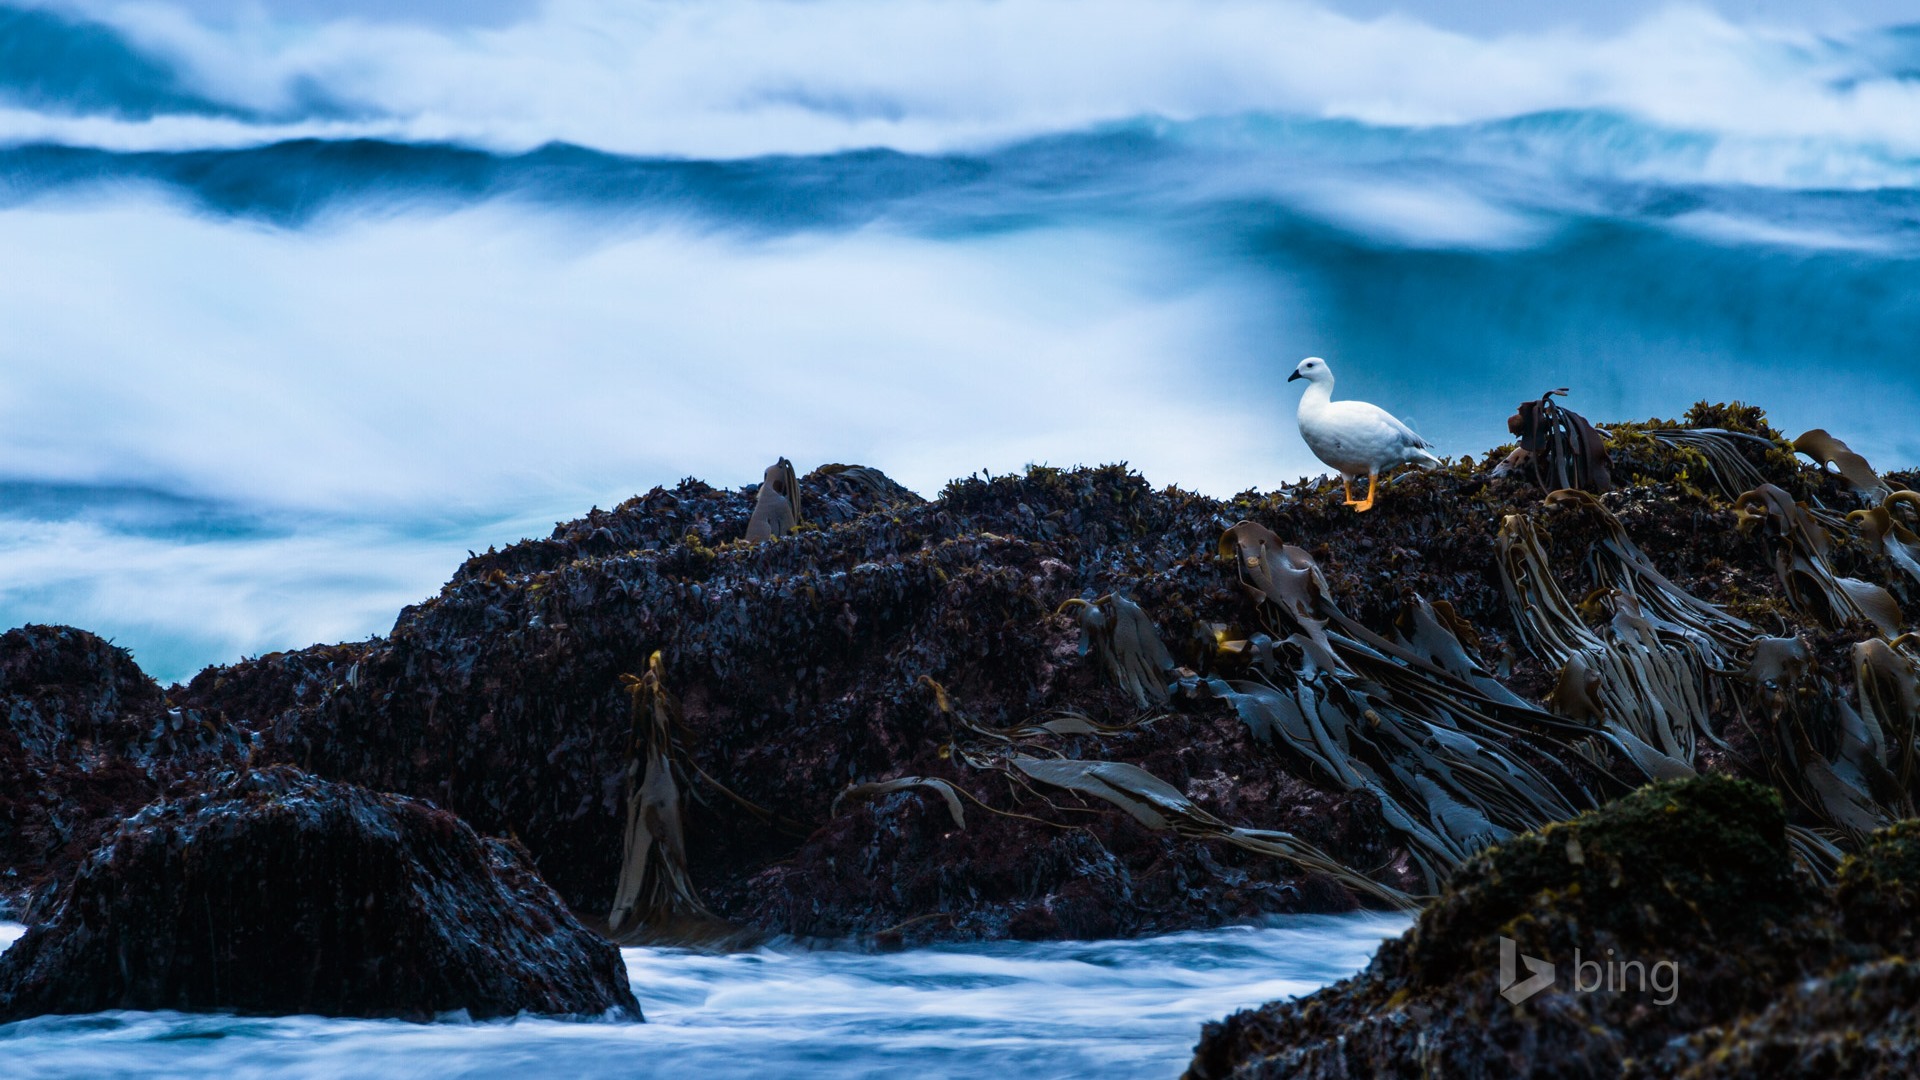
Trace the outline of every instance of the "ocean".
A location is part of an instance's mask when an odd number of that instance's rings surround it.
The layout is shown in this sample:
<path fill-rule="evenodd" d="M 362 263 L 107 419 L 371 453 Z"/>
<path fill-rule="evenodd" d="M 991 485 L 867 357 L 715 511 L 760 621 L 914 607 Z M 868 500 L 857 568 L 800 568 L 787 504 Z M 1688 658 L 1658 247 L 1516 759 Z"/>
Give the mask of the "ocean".
<path fill-rule="evenodd" d="M 253 5 L 0 4 L 0 620 L 73 623 L 112 636 L 164 682 L 237 657 L 384 632 L 401 606 L 431 594 L 464 556 L 685 476 L 743 485 L 775 458 L 869 463 L 927 495 L 974 471 L 1126 460 L 1153 481 L 1221 495 L 1320 472 L 1296 436 L 1285 374 L 1302 355 L 1328 356 L 1346 394 L 1384 404 L 1453 456 L 1499 445 L 1515 403 L 1560 385 L 1594 419 L 1676 416 L 1700 398 L 1757 401 L 1789 432 L 1824 425 L 1885 468 L 1919 463 L 1920 24 L 1812 26 L 1653 7 L 1618 26 L 1463 31 L 1405 16 L 1292 3 L 862 0 L 438 5 Z"/>
<path fill-rule="evenodd" d="M 1093 1076 L 1167 1080 L 1184 1070 L 1204 1022 L 1268 1000 L 1306 993 L 1360 970 L 1380 941 L 1408 925 L 1401 915 L 1291 916 L 1262 927 L 1234 927 L 1130 941 L 998 943 L 873 953 L 781 945 L 719 955 L 643 947 L 622 950 L 646 1024 L 531 1019 L 475 1023 L 456 1017 L 425 1025 L 391 1021 L 128 1012 L 44 1017 L 0 1026 L 0 1056 L 10 1080 L 185 1080 L 209 1076 L 303 1080 L 388 1076 L 422 1080 L 539 1080 L 608 1075 L 636 1078 L 698 1076 L 861 1078 L 904 1075 L 961 1080 L 993 1075 L 1048 1080 Z M 0 951 L 17 938 L 21 928 L 0 923 Z"/>

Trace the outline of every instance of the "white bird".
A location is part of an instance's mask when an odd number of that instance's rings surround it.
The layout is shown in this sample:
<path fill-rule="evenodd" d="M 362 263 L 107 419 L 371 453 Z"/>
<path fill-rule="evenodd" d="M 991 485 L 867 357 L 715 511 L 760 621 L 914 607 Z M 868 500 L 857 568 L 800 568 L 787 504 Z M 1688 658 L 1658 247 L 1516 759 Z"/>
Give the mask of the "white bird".
<path fill-rule="evenodd" d="M 1309 381 L 1298 408 L 1299 431 L 1305 443 L 1320 460 L 1340 473 L 1347 503 L 1360 512 L 1373 508 L 1379 472 L 1403 464 L 1416 464 L 1424 467 L 1442 464 L 1430 451 L 1428 443 L 1395 417 L 1371 403 L 1330 400 L 1335 378 L 1325 359 L 1310 356 L 1300 362 L 1288 380 L 1304 379 Z M 1349 480 L 1364 473 L 1370 478 L 1366 499 L 1354 501 Z"/>

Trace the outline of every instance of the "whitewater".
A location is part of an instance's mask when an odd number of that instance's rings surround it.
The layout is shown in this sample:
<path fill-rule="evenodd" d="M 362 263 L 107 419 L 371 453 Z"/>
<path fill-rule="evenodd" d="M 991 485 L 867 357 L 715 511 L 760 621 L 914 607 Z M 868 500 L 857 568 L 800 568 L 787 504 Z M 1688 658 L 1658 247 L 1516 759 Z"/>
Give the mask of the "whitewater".
<path fill-rule="evenodd" d="M 648 947 L 621 950 L 647 1024 L 578 1023 L 531 1019 L 477 1024 L 452 1018 L 433 1025 L 310 1017 L 267 1018 L 127 1012 L 37 1019 L 0 1026 L 0 1054 L 9 1077 L 25 1080 L 124 1078 L 405 1076 L 425 1080 L 623 1076 L 981 1077 L 1172 1077 L 1185 1068 L 1202 1022 L 1263 1001 L 1305 993 L 1358 971 L 1381 940 L 1406 928 L 1403 916 L 1295 916 L 1264 927 L 1239 927 L 1131 941 L 982 944 L 878 954 L 785 946 L 716 955 Z M 0 923 L 0 951 L 22 930 Z"/>
<path fill-rule="evenodd" d="M 1594 6 L 1586 23 L 1423 21 L 1380 4 L 779 0 L 352 5 L 77 0 L 0 7 L 0 618 L 83 625 L 110 635 L 164 681 L 248 654 L 379 634 L 466 556 L 688 475 L 742 485 L 774 458 L 868 463 L 926 495 L 971 472 L 1124 460 L 1156 482 L 1223 495 L 1320 471 L 1290 432 L 1284 374 L 1304 354 L 1334 359 L 1346 394 L 1389 403 L 1449 455 L 1498 445 L 1515 401 L 1561 385 L 1595 418 L 1677 415 L 1698 398 L 1755 400 L 1785 429 L 1827 426 L 1886 468 L 1920 462 L 1911 344 L 1920 328 L 1920 28 L 1865 0 L 1808 14 L 1730 16 L 1702 6 Z"/>

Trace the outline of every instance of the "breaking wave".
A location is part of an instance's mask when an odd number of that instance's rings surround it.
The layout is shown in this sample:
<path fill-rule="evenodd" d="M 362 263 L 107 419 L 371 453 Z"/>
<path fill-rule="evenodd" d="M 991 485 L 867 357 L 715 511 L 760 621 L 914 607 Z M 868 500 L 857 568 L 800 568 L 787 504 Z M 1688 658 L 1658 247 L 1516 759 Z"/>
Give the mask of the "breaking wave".
<path fill-rule="evenodd" d="M 1304 3 L 722 1 L 557 0 L 447 21 L 379 14 L 431 6 L 364 4 L 350 17 L 288 0 L 215 19 L 161 3 L 0 3 L 0 361 L 0 481 L 37 494 L 0 509 L 0 621 L 68 621 L 117 635 L 166 679 L 238 654 L 383 631 L 403 598 L 428 595 L 464 554 L 686 475 L 746 484 L 772 459 L 865 461 L 926 494 L 969 470 L 1126 459 L 1153 479 L 1222 495 L 1320 470 L 1293 435 L 1282 370 L 1307 353 L 1335 358 L 1344 394 L 1386 402 L 1452 455 L 1498 445 L 1515 400 L 1561 385 L 1595 418 L 1676 415 L 1697 398 L 1755 400 L 1788 429 L 1828 426 L 1883 467 L 1920 461 L 1911 350 L 1920 322 L 1920 27 L 1771 26 L 1675 8 L 1607 32 L 1564 30 L 1473 36 L 1398 17 L 1358 18 Z M 134 524 L 127 492 L 155 493 Z"/>

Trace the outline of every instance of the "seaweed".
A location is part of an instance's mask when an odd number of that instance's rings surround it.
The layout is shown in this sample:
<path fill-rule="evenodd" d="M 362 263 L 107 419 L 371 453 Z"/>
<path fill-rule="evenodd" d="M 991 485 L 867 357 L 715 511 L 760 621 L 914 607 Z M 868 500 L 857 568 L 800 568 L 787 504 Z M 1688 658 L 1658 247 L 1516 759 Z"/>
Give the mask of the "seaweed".
<path fill-rule="evenodd" d="M 1832 467 L 1856 492 L 1870 503 L 1879 503 L 1893 492 L 1863 457 L 1850 449 L 1846 443 L 1822 429 L 1814 429 L 1804 433 L 1792 442 L 1793 449 L 1811 458 L 1823 468 Z"/>
<path fill-rule="evenodd" d="M 1176 667 L 1152 620 L 1138 604 L 1123 594 L 1112 593 L 1092 601 L 1076 598 L 1065 601 L 1056 613 L 1074 612 L 1081 632 L 1080 655 L 1094 654 L 1113 683 L 1129 693 L 1141 709 L 1166 702 L 1171 695 L 1169 676 Z"/>
<path fill-rule="evenodd" d="M 622 679 L 631 701 L 631 752 L 626 776 L 625 821 L 620 869 L 613 904 L 607 919 L 609 934 L 624 945 L 684 936 L 693 928 L 709 930 L 720 922 L 701 901 L 690 874 L 684 826 L 683 781 L 678 775 L 676 734 L 684 729 L 679 703 L 664 685 L 662 658 L 657 651 L 649 656 L 646 673 Z"/>
<path fill-rule="evenodd" d="M 955 826 L 962 829 L 966 827 L 964 808 L 960 800 L 959 790 L 951 782 L 941 779 L 916 776 L 905 776 L 884 781 L 852 784 L 837 796 L 829 813 L 837 813 L 846 799 L 868 798 L 918 788 L 924 788 L 940 796 L 944 801 Z"/>
<path fill-rule="evenodd" d="M 1643 432 L 1648 438 L 1672 448 L 1689 451 L 1698 455 L 1720 495 L 1729 500 L 1735 499 L 1743 492 L 1767 482 L 1767 477 L 1739 450 L 1741 441 L 1771 450 L 1775 447 L 1771 440 L 1753 434 L 1708 427 L 1682 427 L 1678 428 L 1650 428 Z"/>
<path fill-rule="evenodd" d="M 1916 586 L 1920 586 L 1920 537 L 1901 520 L 1898 511 L 1902 508 L 1910 508 L 1910 512 L 1920 515 L 1920 492 L 1903 490 L 1891 492 L 1876 507 L 1850 512 L 1848 519 L 1895 567 L 1910 577 Z"/>
<path fill-rule="evenodd" d="M 1548 491 L 1571 487 L 1599 493 L 1612 489 L 1611 461 L 1602 432 L 1580 415 L 1557 404 L 1552 398 L 1568 394 L 1566 387 L 1547 391 L 1539 400 L 1523 402 L 1508 422 L 1508 428 L 1518 439 L 1518 448 L 1494 470 L 1494 476 L 1506 476 L 1526 466 L 1537 485 Z"/>
<path fill-rule="evenodd" d="M 1820 823 L 1829 836 L 1806 831 L 1796 834 L 1796 848 L 1811 868 L 1823 876 L 1837 863 L 1841 852 L 1834 839 L 1855 843 L 1887 822 L 1914 812 L 1911 791 L 1911 715 L 1899 700 L 1897 665 L 1881 663 L 1882 654 L 1892 655 L 1884 644 L 1870 641 L 1854 654 L 1861 669 L 1861 699 L 1866 711 L 1856 711 L 1819 673 L 1807 643 L 1796 638 L 1760 638 L 1755 643 L 1747 674 L 1753 705 L 1766 720 L 1770 738 L 1761 744 L 1773 782 Z M 1905 747 L 1888 742 L 1888 730 L 1905 739 Z"/>
<path fill-rule="evenodd" d="M 1231 704 L 1260 741 L 1281 744 L 1309 761 L 1322 776 L 1348 790 L 1374 795 L 1388 824 L 1406 836 L 1430 886 L 1457 862 L 1515 832 L 1570 815 L 1594 797 L 1568 774 L 1557 785 L 1528 762 L 1528 757 L 1554 759 L 1542 732 L 1560 725 L 1494 683 L 1458 637 L 1464 622 L 1448 608 L 1447 618 L 1418 596 L 1408 597 L 1401 622 L 1418 645 L 1392 643 L 1351 620 L 1334 603 L 1312 558 L 1255 523 L 1240 522 L 1222 536 L 1221 550 L 1236 557 L 1241 584 L 1285 624 L 1275 631 L 1300 659 L 1293 671 L 1271 660 L 1259 666 L 1260 681 L 1208 678 L 1204 689 Z M 1273 639 L 1253 643 L 1252 651 L 1263 659 L 1274 655 Z"/>
<path fill-rule="evenodd" d="M 1015 754 L 1007 760 L 1009 767 L 1031 780 L 1102 800 L 1122 809 L 1141 824 L 1154 831 L 1171 831 L 1188 838 L 1218 840 L 1256 853 L 1283 859 L 1303 868 L 1328 875 L 1360 893 L 1400 909 L 1418 908 L 1418 899 L 1364 876 L 1289 833 L 1231 826 L 1195 805 L 1182 792 L 1144 770 L 1123 762 L 1068 759 L 1044 759 Z"/>
<path fill-rule="evenodd" d="M 800 525 L 802 520 L 800 488 L 794 468 L 787 458 L 783 457 L 766 469 L 745 534 L 746 541 L 756 543 L 787 534 Z"/>
<path fill-rule="evenodd" d="M 1510 514 L 1503 520 L 1498 539 L 1502 584 L 1524 643 L 1535 656 L 1560 673 L 1552 698 L 1559 712 L 1600 732 L 1650 779 L 1674 779 L 1692 774 L 1697 736 L 1707 728 L 1706 681 L 1709 658 L 1701 637 L 1668 620 L 1649 618 L 1637 593 L 1620 588 L 1604 589 L 1600 596 L 1612 615 L 1598 632 L 1588 627 L 1560 588 L 1536 525 L 1524 515 Z M 1616 581 L 1626 584 L 1652 568 L 1631 557 L 1633 550 L 1615 558 Z M 1691 606 L 1670 595 L 1667 605 L 1691 611 Z"/>
<path fill-rule="evenodd" d="M 1837 575 L 1828 557 L 1833 545 L 1831 535 L 1803 502 L 1798 502 L 1776 485 L 1765 484 L 1741 495 L 1734 505 L 1742 532 L 1757 532 L 1769 545 L 1776 573 L 1790 603 L 1800 612 L 1833 629 L 1855 620 L 1866 620 L 1887 634 L 1898 634 L 1902 617 L 1900 607 L 1886 589 L 1863 580 Z"/>

